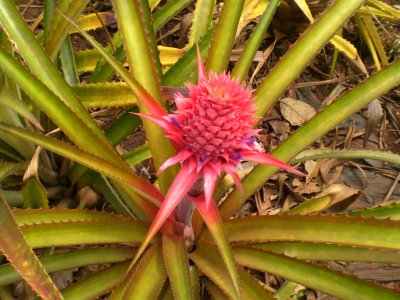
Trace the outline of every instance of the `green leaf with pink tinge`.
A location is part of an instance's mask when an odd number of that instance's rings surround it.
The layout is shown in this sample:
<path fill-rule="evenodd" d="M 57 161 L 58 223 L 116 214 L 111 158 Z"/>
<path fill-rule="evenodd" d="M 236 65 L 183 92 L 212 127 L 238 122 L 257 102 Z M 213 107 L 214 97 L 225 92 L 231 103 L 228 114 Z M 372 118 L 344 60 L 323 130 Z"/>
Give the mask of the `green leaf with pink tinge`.
<path fill-rule="evenodd" d="M 145 254 L 142 259 L 138 264 L 125 288 L 122 299 L 156 299 L 167 278 L 167 273 L 163 262 L 161 242 L 160 240 L 150 247 L 150 249 Z"/>
<path fill-rule="evenodd" d="M 156 188 L 148 181 L 137 175 L 132 171 L 128 171 L 127 169 L 89 153 L 79 149 L 69 144 L 20 128 L 11 126 L 0 122 L 0 130 L 4 131 L 37 144 L 51 151 L 94 169 L 118 180 L 128 184 L 139 194 L 145 198 L 157 204 L 163 200 L 162 196 Z"/>
<path fill-rule="evenodd" d="M 44 299 L 63 299 L 60 293 L 55 286 L 50 277 L 43 267 L 24 237 L 17 224 L 16 223 L 11 211 L 4 198 L 0 195 L 0 251 L 6 256 L 8 260 L 38 295 Z"/>
<path fill-rule="evenodd" d="M 85 266 L 97 264 L 104 264 L 121 262 L 131 258 L 134 253 L 134 248 L 122 247 L 104 247 L 102 248 L 93 248 L 77 250 L 73 250 L 68 252 L 53 254 L 40 257 L 40 261 L 48 273 L 64 270 Z M 15 271 L 11 265 L 6 264 L 0 266 L 0 286 L 9 285 L 18 281 L 21 279 L 20 275 Z"/>
<path fill-rule="evenodd" d="M 235 298 L 234 287 L 230 278 L 215 246 L 203 240 L 197 243 L 196 250 L 190 254 L 190 257 L 197 267 L 230 298 Z M 242 299 L 250 300 L 255 299 L 273 299 L 271 295 L 251 276 L 241 267 L 237 265 L 238 271 L 238 275 L 240 282 L 240 290 Z M 219 293 L 217 289 L 215 293 Z"/>
<path fill-rule="evenodd" d="M 149 230 L 142 244 L 138 250 L 132 262 L 131 267 L 135 264 L 143 253 L 154 237 L 164 224 L 165 222 L 171 215 L 178 204 L 183 198 L 191 188 L 196 181 L 198 177 L 197 172 L 189 172 L 190 166 L 186 165 L 183 165 L 181 170 L 178 175 L 175 179 L 163 201 L 159 210 L 154 218 Z"/>
<path fill-rule="evenodd" d="M 105 270 L 100 271 L 80 281 L 73 284 L 62 290 L 62 294 L 66 300 L 79 300 L 98 299 L 98 297 L 108 292 L 118 284 L 122 281 L 124 275 L 128 267 L 129 262 L 124 262 L 116 264 Z"/>

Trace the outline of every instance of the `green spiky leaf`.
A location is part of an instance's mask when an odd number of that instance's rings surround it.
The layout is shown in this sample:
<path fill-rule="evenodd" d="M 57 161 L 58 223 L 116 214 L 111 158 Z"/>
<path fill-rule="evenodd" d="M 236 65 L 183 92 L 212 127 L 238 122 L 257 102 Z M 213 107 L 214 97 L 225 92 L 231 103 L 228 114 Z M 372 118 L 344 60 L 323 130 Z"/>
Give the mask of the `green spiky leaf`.
<path fill-rule="evenodd" d="M 372 208 L 361 210 L 353 211 L 348 213 L 349 216 L 360 216 L 368 218 L 388 219 L 400 221 L 400 203 L 391 203 L 389 204 L 383 205 Z"/>
<path fill-rule="evenodd" d="M 105 173 L 105 174 L 130 185 L 138 193 L 148 200 L 153 201 L 154 204 L 162 201 L 162 196 L 158 191 L 150 182 L 139 176 L 129 169 L 121 168 L 121 166 L 113 164 L 98 157 L 76 148 L 73 146 L 63 142 L 19 128 L 9 126 L 0 122 L 0 130 L 11 133 L 22 138 L 29 140 L 40 145 L 45 148 L 58 154 L 73 160 L 95 170 Z"/>
<path fill-rule="evenodd" d="M 400 236 L 398 233 L 400 226 L 400 222 L 396 221 L 339 216 L 286 216 L 276 215 L 274 216 L 260 216 L 248 217 L 231 220 L 224 222 L 224 230 L 231 242 L 272 241 L 294 241 L 317 242 L 380 248 L 400 250 Z"/>
<path fill-rule="evenodd" d="M 47 193 L 44 187 L 38 179 L 34 177 L 30 177 L 30 178 L 26 180 L 23 186 L 22 191 L 24 199 L 24 206 L 28 208 L 38 208 L 42 207 L 47 208 L 48 206 L 48 202 Z"/>
<path fill-rule="evenodd" d="M 43 267 L 24 237 L 17 225 L 11 211 L 3 197 L 0 194 L 0 250 L 17 271 L 26 281 L 39 296 L 45 299 L 62 299 L 62 296 L 55 286 L 50 277 Z"/>
<path fill-rule="evenodd" d="M 211 44 L 206 66 L 207 70 L 212 71 L 218 74 L 225 70 L 228 65 L 231 51 L 233 48 L 236 33 L 244 3 L 244 0 L 225 0 L 223 7 Z"/>
<path fill-rule="evenodd" d="M 62 290 L 62 294 L 65 300 L 84 300 L 95 299 L 111 290 L 121 282 L 130 262 L 124 262 L 116 264 L 105 270 L 96 273 Z"/>
<path fill-rule="evenodd" d="M 394 263 L 396 264 L 400 262 L 400 252 L 397 250 L 388 250 L 368 248 L 362 248 L 358 247 L 329 244 L 310 243 L 300 242 L 273 242 L 271 243 L 265 243 L 252 246 L 255 248 L 281 254 L 303 260 L 312 260 L 343 261 L 378 263 Z"/>
<path fill-rule="evenodd" d="M 59 13 L 55 13 L 52 19 L 51 25 L 49 29 L 48 38 L 46 41 L 46 50 L 50 55 L 53 61 L 54 60 L 66 36 L 68 35 L 71 28 L 71 24 L 62 17 Z M 89 0 L 80 0 L 76 1 L 72 0 L 62 0 L 57 3 L 56 11 L 60 11 L 66 15 L 70 18 L 74 20 L 81 14 L 89 2 Z"/>
<path fill-rule="evenodd" d="M 130 243 L 136 245 L 141 243 L 148 228 L 146 224 L 138 221 L 104 220 L 96 221 L 78 221 L 74 222 L 46 223 L 27 225 L 22 226 L 21 229 L 26 239 L 32 248 L 48 247 L 55 246 L 86 245 L 95 244 Z"/>
<path fill-rule="evenodd" d="M 396 61 L 372 76 L 322 111 L 317 114 L 309 121 L 291 135 L 288 139 L 272 152 L 273 156 L 285 162 L 287 162 L 310 144 L 347 118 L 384 93 L 400 84 L 400 61 Z M 223 219 L 229 218 L 242 204 L 249 197 L 264 184 L 273 173 L 276 172 L 276 168 L 258 165 L 248 174 L 243 181 L 243 192 L 233 191 L 223 203 L 220 208 L 220 212 Z"/>
<path fill-rule="evenodd" d="M 369 299 L 373 300 L 378 299 L 398 299 L 400 294 L 391 290 L 359 280 L 355 278 L 318 266 L 303 262 L 290 258 L 284 256 L 250 248 L 239 247 L 234 250 L 236 259 L 241 265 L 265 272 L 269 272 L 315 289 L 339 298 L 346 299 Z"/>
<path fill-rule="evenodd" d="M 189 40 L 187 47 L 188 48 L 192 47 L 195 44 L 199 42 L 201 38 L 205 35 L 210 28 L 212 24 L 213 14 L 214 16 L 214 10 L 216 2 L 215 0 L 197 0 L 196 3 L 196 7 L 194 13 L 191 29 Z"/>
<path fill-rule="evenodd" d="M 134 253 L 133 248 L 125 248 L 110 247 L 106 248 L 98 248 L 78 250 L 45 256 L 40 257 L 40 262 L 48 273 L 95 264 L 114 263 L 124 261 L 131 257 Z M 17 273 L 11 265 L 2 265 L 0 268 L 0 286 L 12 284 L 21 279 L 20 275 Z"/>
<path fill-rule="evenodd" d="M 159 294 L 164 283 L 167 278 L 167 273 L 163 262 L 161 244 L 162 243 L 158 242 L 153 245 L 150 248 L 145 254 L 137 266 L 125 289 L 124 296 L 128 299 L 132 299 L 132 297 L 138 297 L 138 299 L 156 299 L 158 294 Z"/>
<path fill-rule="evenodd" d="M 190 254 L 190 257 L 201 271 L 209 278 L 231 299 L 235 298 L 234 287 L 224 266 L 219 256 L 216 247 L 204 241 L 197 242 L 196 250 Z M 265 290 L 245 271 L 240 267 L 238 267 L 238 271 L 240 280 L 240 285 L 241 295 L 243 299 L 273 299 L 271 295 Z"/>
<path fill-rule="evenodd" d="M 174 299 L 179 299 L 184 300 L 193 298 L 193 293 L 192 289 L 190 273 L 189 268 L 189 261 L 187 251 L 184 240 L 182 236 L 180 237 L 173 235 L 164 234 L 162 241 L 162 247 L 163 257 L 172 290 L 174 295 Z"/>

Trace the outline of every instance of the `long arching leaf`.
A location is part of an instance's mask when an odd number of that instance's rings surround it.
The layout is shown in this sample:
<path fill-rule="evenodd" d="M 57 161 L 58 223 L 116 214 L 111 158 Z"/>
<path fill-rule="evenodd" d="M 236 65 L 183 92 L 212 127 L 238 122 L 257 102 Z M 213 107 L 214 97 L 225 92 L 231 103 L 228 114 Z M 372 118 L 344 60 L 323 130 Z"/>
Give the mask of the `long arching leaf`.
<path fill-rule="evenodd" d="M 14 1 L 9 0 L 5 0 L 0 2 L 0 22 L 9 36 L 15 43 L 19 52 L 24 59 L 25 64 L 27 64 L 37 78 L 47 85 L 49 89 L 63 101 L 78 117 L 82 119 L 85 125 L 81 130 L 88 127 L 104 144 L 103 148 L 104 155 L 112 150 L 109 146 L 104 135 L 95 122 L 80 103 L 48 56 L 44 51 L 16 8 Z M 115 156 L 114 152 L 111 157 Z M 70 114 L 65 116 L 68 118 Z M 102 155 L 100 152 L 98 155 Z"/>
<path fill-rule="evenodd" d="M 210 47 L 206 66 L 207 70 L 217 73 L 220 73 L 226 69 L 228 65 L 232 48 L 234 44 L 236 31 L 245 0 L 225 0 L 223 7 Z"/>
<path fill-rule="evenodd" d="M 293 164 L 304 161 L 321 159 L 332 158 L 351 160 L 354 159 L 371 159 L 378 160 L 396 165 L 400 165 L 400 155 L 389 152 L 373 150 L 341 150 L 319 149 L 315 149 L 313 150 L 306 150 L 297 155 L 291 162 Z"/>
<path fill-rule="evenodd" d="M 23 158 L 28 159 L 32 157 L 35 151 L 34 145 L 29 142 L 18 139 L 13 136 L 8 134 L 2 133 L 0 136 L 0 152 L 8 156 L 15 157 L 17 161 Z M 24 127 L 22 121 L 19 117 L 16 112 L 6 106 L 2 106 L 0 113 L 0 119 L 3 121 L 18 127 Z M 4 91 L 1 91 L 0 97 L 3 97 Z M 1 71 L 0 74 L 4 74 Z"/>
<path fill-rule="evenodd" d="M 120 31 L 122 36 L 130 70 L 133 77 L 137 78 L 138 82 L 145 89 L 162 105 L 164 102 L 161 91 L 160 82 L 162 75 L 160 68 L 156 68 L 156 59 L 159 66 L 159 60 L 157 48 L 152 47 L 151 40 L 154 40 L 154 33 L 152 28 L 146 28 L 144 13 L 150 19 L 148 3 L 137 1 L 114 0 L 113 4 L 116 11 Z M 164 162 L 175 153 L 174 149 L 161 128 L 148 120 L 143 120 L 143 123 L 156 168 L 159 169 Z M 180 167 L 176 166 L 163 172 L 159 176 L 159 181 L 161 193 L 166 194 Z M 138 105 L 141 113 L 149 113 L 149 110 L 139 97 Z"/>
<path fill-rule="evenodd" d="M 165 84 L 169 86 L 178 87 L 182 86 L 189 81 L 193 81 L 193 77 L 197 75 L 197 58 L 196 45 L 194 45 L 166 72 L 164 79 Z M 214 30 L 212 27 L 203 37 L 198 44 L 202 56 L 205 56 L 208 52 L 209 45 L 211 41 Z"/>
<path fill-rule="evenodd" d="M 0 250 L 17 271 L 26 281 L 38 295 L 44 299 L 63 299 L 50 277 L 43 267 L 24 237 L 15 221 L 11 211 L 3 197 L 0 194 Z"/>
<path fill-rule="evenodd" d="M 148 181 L 137 175 L 132 171 L 128 171 L 115 164 L 109 162 L 66 143 L 16 127 L 12 127 L 6 124 L 0 122 L 0 130 L 11 133 L 22 138 L 29 140 L 49 150 L 94 169 L 116 179 L 129 184 L 137 193 L 156 204 L 162 202 L 163 198 L 156 188 Z"/>
<path fill-rule="evenodd" d="M 334 271 L 290 258 L 284 256 L 250 248 L 239 247 L 234 249 L 235 257 L 241 265 L 265 272 L 272 273 L 276 275 L 281 276 L 290 280 L 326 293 L 342 299 L 361 299 L 365 300 L 388 299 L 399 299 L 400 294 L 392 290 L 368 283 Z"/>
<path fill-rule="evenodd" d="M 329 244 L 297 242 L 272 242 L 270 243 L 256 244 L 252 247 L 259 249 L 281 254 L 303 260 L 311 260 L 344 261 L 378 263 L 383 263 L 396 264 L 400 263 L 400 251 L 396 250 L 390 250 L 367 248 Z"/>
<path fill-rule="evenodd" d="M 366 0 L 354 0 L 350 2 L 346 0 L 338 0 L 333 3 L 307 30 L 279 62 L 270 72 L 261 85 L 258 86 L 256 93 L 257 116 L 264 116 L 271 108 L 292 81 L 297 78 L 301 71 L 305 68 L 318 52 L 340 28 L 344 23 Z"/>
<path fill-rule="evenodd" d="M 41 82 L 35 77 L 25 68 L 21 65 L 9 54 L 4 50 L 0 48 L 0 65 L 2 69 L 10 75 L 31 98 L 69 137 L 78 146 L 90 152 L 111 160 L 115 163 L 123 163 L 123 161 L 112 146 L 98 137 L 92 129 L 88 127 L 84 118 L 80 117 L 74 112 Z"/>
<path fill-rule="evenodd" d="M 268 6 L 263 15 L 260 19 L 257 25 L 253 31 L 242 52 L 232 71 L 232 77 L 240 79 L 241 81 L 245 79 L 253 61 L 255 55 L 262 41 L 270 23 L 271 23 L 273 17 L 280 2 L 280 0 L 273 0 L 269 2 Z"/>
<path fill-rule="evenodd" d="M 125 248 L 109 247 L 107 248 L 98 248 L 78 250 L 57 254 L 40 257 L 40 262 L 48 273 L 95 264 L 101 264 L 121 262 L 131 258 L 134 253 L 134 249 L 130 248 Z M 2 265 L 0 268 L 0 286 L 12 284 L 21 279 L 20 275 L 17 273 L 11 265 Z"/>
<path fill-rule="evenodd" d="M 62 294 L 65 300 L 87 300 L 96 299 L 100 296 L 106 293 L 120 283 L 128 267 L 129 262 L 124 262 L 116 264 L 105 270 L 98 272 L 93 275 L 70 286 L 62 290 Z"/>
<path fill-rule="evenodd" d="M 310 144 L 347 118 L 384 93 L 400 84 L 400 61 L 396 61 L 369 78 L 316 115 L 309 121 L 291 135 L 288 139 L 272 152 L 272 156 L 279 159 L 285 163 L 302 151 Z M 268 180 L 276 170 L 276 168 L 259 165 L 243 180 L 243 193 L 235 189 L 222 204 L 220 210 L 222 219 L 228 219 L 243 203 L 249 197 Z"/>
<path fill-rule="evenodd" d="M 274 216 L 258 216 L 235 219 L 224 222 L 224 229 L 228 237 L 231 242 L 274 241 L 300 241 L 309 242 L 330 243 L 368 247 L 400 250 L 400 222 L 396 221 L 367 218 L 340 216 L 288 216 L 276 215 Z"/>
<path fill-rule="evenodd" d="M 174 295 L 174 299 L 181 300 L 191 299 L 194 298 L 192 289 L 188 255 L 183 236 L 178 237 L 178 236 L 167 233 L 162 236 L 162 246 L 163 258 L 164 262 L 168 275 L 172 291 Z"/>
<path fill-rule="evenodd" d="M 52 19 L 45 45 L 46 50 L 52 60 L 54 60 L 58 53 L 65 39 L 69 33 L 71 26 L 71 24 L 64 19 L 61 15 L 55 13 Z M 62 0 L 58 2 L 56 9 L 60 10 L 70 18 L 74 20 L 81 14 L 89 2 L 89 0 Z"/>
<path fill-rule="evenodd" d="M 175 16 L 183 9 L 194 0 L 176 0 L 174 1 L 169 1 L 158 10 L 153 16 L 153 26 L 155 32 L 161 29 L 164 24 Z M 91 83 L 98 82 L 104 82 L 110 79 L 115 73 L 114 69 L 103 59 L 98 62 L 93 75 L 90 80 Z M 108 52 L 120 62 L 123 63 L 126 61 L 126 56 L 122 42 L 121 36 L 118 33 L 113 36 L 113 43 L 116 49 L 114 52 L 111 47 L 108 47 Z M 85 30 L 87 29 L 81 27 Z"/>
<path fill-rule="evenodd" d="M 36 248 L 56 246 L 87 245 L 96 244 L 130 243 L 137 246 L 141 243 L 148 228 L 146 224 L 136 221 L 136 222 L 100 220 L 98 221 L 63 222 L 50 224 L 49 223 L 26 225 L 20 227 L 26 239 L 32 248 Z"/>
<path fill-rule="evenodd" d="M 231 299 L 235 297 L 234 291 L 234 287 L 224 265 L 221 260 L 217 250 L 215 246 L 204 241 L 200 241 L 196 246 L 196 250 L 190 254 L 190 257 L 199 269 L 223 291 Z M 250 300 L 253 299 L 263 299 L 272 300 L 272 297 L 264 288 L 263 289 L 257 281 L 239 266 L 238 271 L 240 281 L 241 295 L 242 299 Z"/>
<path fill-rule="evenodd" d="M 83 221 L 112 220 L 128 221 L 131 219 L 117 215 L 113 213 L 109 213 L 92 210 L 80 209 L 66 209 L 53 208 L 49 209 L 17 209 L 13 210 L 13 214 L 17 223 L 19 226 L 26 225 L 30 225 L 42 223 L 49 223 Z"/>
<path fill-rule="evenodd" d="M 400 221 L 400 203 L 396 202 L 397 203 L 390 203 L 367 209 L 360 210 L 354 211 L 348 213 L 349 216 L 361 216 L 367 218 L 371 217 L 379 219 L 388 219 Z"/>
<path fill-rule="evenodd" d="M 154 13 L 154 22 L 153 26 L 156 32 L 160 29 L 171 19 L 182 10 L 192 2 L 194 0 L 176 0 L 174 1 L 169 1 L 162 7 Z"/>
<path fill-rule="evenodd" d="M 134 297 L 138 299 L 156 299 L 167 277 L 167 273 L 163 262 L 161 242 L 159 241 L 150 247 L 141 260 L 138 265 L 125 289 L 123 299 L 133 299 Z"/>

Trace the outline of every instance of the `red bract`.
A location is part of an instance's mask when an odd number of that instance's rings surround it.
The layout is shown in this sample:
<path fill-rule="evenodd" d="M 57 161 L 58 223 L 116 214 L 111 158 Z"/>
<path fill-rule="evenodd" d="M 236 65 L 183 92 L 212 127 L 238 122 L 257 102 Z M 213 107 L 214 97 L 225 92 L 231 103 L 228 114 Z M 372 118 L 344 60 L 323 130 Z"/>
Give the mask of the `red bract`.
<path fill-rule="evenodd" d="M 241 183 L 236 171 L 242 161 L 250 161 L 279 167 L 299 175 L 304 175 L 297 170 L 265 153 L 261 152 L 253 136 L 260 130 L 252 129 L 255 119 L 254 115 L 255 110 L 251 90 L 246 89 L 244 85 L 225 73 L 218 75 L 212 73 L 206 74 L 204 66 L 198 54 L 198 85 L 188 84 L 189 96 L 185 97 L 180 94 L 175 95 L 176 110 L 173 114 L 157 113 L 161 110 L 149 108 L 152 115 L 138 114 L 142 117 L 151 120 L 162 128 L 177 150 L 177 154 L 166 161 L 158 171 L 161 172 L 170 166 L 181 162 L 182 167 L 169 190 L 142 246 L 148 243 L 160 228 L 182 199 L 191 189 L 193 185 L 198 179 L 202 179 L 202 188 L 197 193 L 204 192 L 205 212 L 211 207 L 212 196 L 217 179 L 221 172 L 226 172 L 232 176 L 237 186 L 241 189 Z"/>

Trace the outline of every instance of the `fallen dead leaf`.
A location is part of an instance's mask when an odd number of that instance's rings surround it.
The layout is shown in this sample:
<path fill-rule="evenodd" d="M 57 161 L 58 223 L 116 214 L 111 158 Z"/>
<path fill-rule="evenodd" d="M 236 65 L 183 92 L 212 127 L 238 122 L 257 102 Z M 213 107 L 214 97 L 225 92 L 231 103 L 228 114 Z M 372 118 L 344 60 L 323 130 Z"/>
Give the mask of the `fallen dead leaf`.
<path fill-rule="evenodd" d="M 294 192 L 301 195 L 305 194 L 309 194 L 321 192 L 321 188 L 318 185 L 318 184 L 312 181 L 307 183 L 298 182 L 294 182 L 298 179 L 295 179 L 292 184 L 295 186 L 295 185 L 299 185 L 294 189 Z"/>
<path fill-rule="evenodd" d="M 329 178 L 327 182 L 328 187 L 329 186 L 336 183 L 338 180 L 344 168 L 344 166 L 342 165 L 338 165 L 338 166 L 331 170 Z"/>
<path fill-rule="evenodd" d="M 290 131 L 290 128 L 288 123 L 286 122 L 275 120 L 273 120 L 269 122 L 269 124 L 277 135 L 280 141 L 286 140 L 289 135 Z"/>
<path fill-rule="evenodd" d="M 310 119 L 316 114 L 316 110 L 313 107 L 306 103 L 292 98 L 285 98 L 280 100 L 280 106 L 281 112 L 284 118 L 293 126 L 298 126 L 302 125 Z"/>
<path fill-rule="evenodd" d="M 276 199 L 278 196 L 278 192 L 276 189 L 272 189 L 264 187 L 256 193 L 255 196 L 256 203 L 257 209 L 260 215 L 264 215 L 268 214 L 268 210 L 272 208 L 271 202 L 271 198 L 275 197 Z"/>
<path fill-rule="evenodd" d="M 353 203 L 360 191 L 360 190 L 348 186 L 344 184 L 333 184 L 321 193 L 318 197 L 326 196 L 326 195 L 330 196 L 331 200 L 327 208 L 329 208 L 328 212 L 333 212 L 342 211 L 352 203 Z"/>
<path fill-rule="evenodd" d="M 330 195 L 332 199 L 332 204 L 341 201 L 350 197 L 358 193 L 359 191 L 358 189 L 350 187 L 344 184 L 333 184 L 320 194 L 319 197 L 326 195 Z"/>
<path fill-rule="evenodd" d="M 325 183 L 329 183 L 333 173 L 335 172 L 334 168 L 344 163 L 339 160 L 335 159 L 328 159 L 323 162 L 320 167 L 320 173 L 322 178 Z"/>
<path fill-rule="evenodd" d="M 304 163 L 305 170 L 308 175 L 308 177 L 315 177 L 317 175 L 319 167 L 316 161 L 309 160 Z M 315 169 L 318 168 L 317 170 Z"/>

